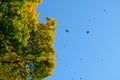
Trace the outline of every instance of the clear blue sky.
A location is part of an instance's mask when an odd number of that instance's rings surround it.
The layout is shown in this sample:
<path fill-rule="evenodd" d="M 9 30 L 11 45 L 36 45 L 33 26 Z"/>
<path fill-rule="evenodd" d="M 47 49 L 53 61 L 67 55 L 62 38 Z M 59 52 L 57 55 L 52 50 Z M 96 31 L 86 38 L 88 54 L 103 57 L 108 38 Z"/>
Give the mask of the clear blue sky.
<path fill-rule="evenodd" d="M 46 80 L 80 80 L 80 78 L 82 78 L 81 80 L 120 80 L 120 8 L 120 0 L 43 0 L 43 3 L 39 6 L 38 7 L 37 12 L 40 12 L 41 15 L 39 19 L 43 22 L 45 22 L 45 17 L 49 17 L 54 18 L 59 21 L 58 22 L 57 29 L 57 34 L 55 38 L 55 42 L 54 46 L 56 50 L 56 52 L 59 57 L 56 61 L 57 66 L 55 70 L 54 71 L 54 75 L 50 78 L 46 78 Z M 90 32 L 89 34 L 85 34 L 88 29 Z M 70 30 L 68 31 L 70 32 L 65 32 L 66 29 Z"/>

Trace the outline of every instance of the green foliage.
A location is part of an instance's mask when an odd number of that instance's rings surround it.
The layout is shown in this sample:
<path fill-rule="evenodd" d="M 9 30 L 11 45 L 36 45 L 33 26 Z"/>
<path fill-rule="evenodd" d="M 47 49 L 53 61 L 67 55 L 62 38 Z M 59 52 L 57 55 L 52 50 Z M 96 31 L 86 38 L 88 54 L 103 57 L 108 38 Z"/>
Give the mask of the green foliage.
<path fill-rule="evenodd" d="M 39 15 L 39 14 L 36 13 L 36 9 L 39 3 L 43 1 L 39 0 L 16 0 L 18 1 L 12 0 L 5 0 L 6 1 L 5 3 L 4 0 L 2 0 L 1 2 L 0 0 L 0 80 L 29 80 L 31 76 L 32 80 L 44 80 L 44 78 L 51 76 L 52 76 L 52 71 L 55 67 L 55 51 L 53 47 L 55 32 L 55 27 L 57 23 L 57 21 L 51 18 L 46 17 L 46 24 L 44 24 L 38 21 L 37 19 Z"/>

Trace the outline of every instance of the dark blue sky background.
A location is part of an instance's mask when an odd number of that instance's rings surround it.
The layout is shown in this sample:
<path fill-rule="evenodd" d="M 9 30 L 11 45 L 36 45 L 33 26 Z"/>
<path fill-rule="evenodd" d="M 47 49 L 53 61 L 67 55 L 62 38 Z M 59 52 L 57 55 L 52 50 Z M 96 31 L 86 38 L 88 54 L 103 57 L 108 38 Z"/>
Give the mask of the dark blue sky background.
<path fill-rule="evenodd" d="M 54 18 L 58 20 L 58 24 L 56 28 L 57 29 L 57 33 L 55 37 L 55 42 L 54 46 L 56 50 L 56 54 L 60 57 L 56 60 L 56 68 L 54 71 L 54 75 L 50 78 L 46 78 L 46 80 L 80 80 L 81 77 L 81 80 L 120 80 L 120 8 L 120 0 L 43 0 L 42 4 L 38 6 L 37 10 L 40 14 L 39 20 L 45 23 L 45 17 L 49 17 Z M 90 33 L 86 35 L 86 31 L 90 31 Z M 68 28 L 69 32 L 64 31 Z"/>

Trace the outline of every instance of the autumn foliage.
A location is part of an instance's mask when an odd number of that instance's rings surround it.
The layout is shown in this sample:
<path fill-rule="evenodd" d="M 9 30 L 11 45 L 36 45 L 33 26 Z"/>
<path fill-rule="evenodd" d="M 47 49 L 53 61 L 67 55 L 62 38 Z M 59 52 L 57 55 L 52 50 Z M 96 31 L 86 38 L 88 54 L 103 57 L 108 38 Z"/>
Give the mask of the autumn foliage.
<path fill-rule="evenodd" d="M 57 21 L 51 18 L 46 17 L 46 24 L 42 24 L 44 23 L 38 21 L 38 18 L 39 14 L 35 12 L 38 5 L 38 4 L 42 2 L 41 0 L 0 0 L 0 80 L 44 80 L 44 78 L 51 76 L 52 76 L 52 71 L 55 67 L 55 51 L 53 47 L 55 32 L 55 27 L 57 23 Z"/>

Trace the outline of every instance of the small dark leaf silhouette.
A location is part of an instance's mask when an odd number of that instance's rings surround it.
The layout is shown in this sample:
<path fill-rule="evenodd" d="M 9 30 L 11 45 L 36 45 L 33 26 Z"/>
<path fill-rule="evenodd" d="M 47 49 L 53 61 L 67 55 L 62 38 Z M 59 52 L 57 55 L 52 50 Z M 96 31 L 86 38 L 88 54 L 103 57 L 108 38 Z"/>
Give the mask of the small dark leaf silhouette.
<path fill-rule="evenodd" d="M 66 45 L 63 46 L 66 47 Z"/>
<path fill-rule="evenodd" d="M 80 61 L 83 61 L 83 58 L 80 58 Z"/>
<path fill-rule="evenodd" d="M 67 30 L 66 28 L 66 32 L 69 32 L 68 28 Z"/>
<path fill-rule="evenodd" d="M 104 13 L 105 12 L 108 10 L 104 9 Z"/>
<path fill-rule="evenodd" d="M 91 31 L 86 31 L 87 34 L 91 33 L 89 32 Z"/>
<path fill-rule="evenodd" d="M 81 77 L 80 77 L 80 80 L 84 79 Z"/>
<path fill-rule="evenodd" d="M 71 79 L 74 80 L 74 78 Z"/>

